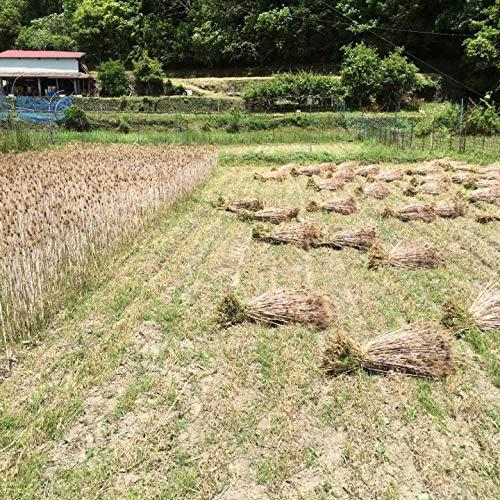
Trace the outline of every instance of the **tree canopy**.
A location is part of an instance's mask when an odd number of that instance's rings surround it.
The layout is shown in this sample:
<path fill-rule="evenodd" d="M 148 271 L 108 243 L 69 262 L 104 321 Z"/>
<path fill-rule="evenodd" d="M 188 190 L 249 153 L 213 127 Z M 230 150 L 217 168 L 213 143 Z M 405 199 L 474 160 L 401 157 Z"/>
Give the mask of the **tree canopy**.
<path fill-rule="evenodd" d="M 480 91 L 493 90 L 498 84 L 500 60 L 500 0 L 337 0 L 330 2 L 322 0 L 187 0 L 3 0 L 0 4 L 0 48 L 77 48 L 88 53 L 89 63 L 96 65 L 111 58 L 121 60 L 128 66 L 144 52 L 161 63 L 164 69 L 174 66 L 270 66 L 274 68 L 310 68 L 317 64 L 335 70 L 343 57 L 342 46 L 363 42 L 374 49 L 382 57 L 401 45 L 423 72 L 432 72 L 436 68 Z"/>

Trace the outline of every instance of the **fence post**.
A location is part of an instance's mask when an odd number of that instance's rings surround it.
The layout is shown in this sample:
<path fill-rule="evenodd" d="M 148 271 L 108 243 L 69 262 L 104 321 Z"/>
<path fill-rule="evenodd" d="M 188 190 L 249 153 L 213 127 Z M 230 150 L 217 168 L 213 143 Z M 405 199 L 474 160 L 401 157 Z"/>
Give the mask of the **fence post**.
<path fill-rule="evenodd" d="M 462 97 L 461 102 L 460 118 L 459 131 L 459 145 L 458 152 L 462 154 L 465 150 L 465 141 L 463 131 L 464 106 L 464 100 Z"/>

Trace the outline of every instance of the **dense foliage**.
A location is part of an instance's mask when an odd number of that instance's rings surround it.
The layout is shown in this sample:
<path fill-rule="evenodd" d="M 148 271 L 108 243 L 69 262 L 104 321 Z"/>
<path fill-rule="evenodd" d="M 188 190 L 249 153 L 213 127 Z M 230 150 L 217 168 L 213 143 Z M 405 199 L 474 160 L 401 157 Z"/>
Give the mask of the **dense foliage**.
<path fill-rule="evenodd" d="M 0 50 L 14 47 L 39 49 L 76 48 L 87 52 L 92 67 L 109 59 L 119 59 L 129 67 L 146 50 L 151 58 L 159 60 L 164 70 L 174 65 L 272 66 L 280 69 L 319 63 L 335 71 L 342 58 L 341 46 L 364 41 L 367 47 L 376 47 L 381 58 L 398 45 L 422 60 L 413 59 L 424 73 L 433 71 L 424 61 L 435 66 L 482 93 L 487 90 L 494 91 L 498 84 L 500 57 L 500 0 L 416 0 L 409 2 L 397 2 L 393 0 L 335 0 L 329 3 L 322 0 L 262 0 L 243 3 L 235 0 L 4 0 L 0 3 Z"/>
<path fill-rule="evenodd" d="M 130 91 L 128 77 L 124 64 L 118 60 L 110 60 L 100 64 L 97 68 L 97 78 L 101 88 L 100 95 L 106 97 L 117 97 L 129 94 Z"/>

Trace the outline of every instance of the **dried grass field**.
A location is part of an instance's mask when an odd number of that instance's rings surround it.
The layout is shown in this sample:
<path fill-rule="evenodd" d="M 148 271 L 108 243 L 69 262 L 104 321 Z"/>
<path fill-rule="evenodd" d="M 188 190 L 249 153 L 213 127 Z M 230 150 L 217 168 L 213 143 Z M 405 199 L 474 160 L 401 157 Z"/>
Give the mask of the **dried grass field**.
<path fill-rule="evenodd" d="M 499 274 L 500 240 L 497 221 L 477 222 L 477 214 L 498 214 L 498 199 L 470 203 L 471 188 L 488 179 L 477 176 L 464 184 L 461 170 L 428 171 L 428 164 L 385 164 L 364 173 L 377 177 L 391 193 L 385 198 L 370 197 L 372 178 L 349 174 L 342 179 L 319 172 L 312 184 L 306 175 L 285 175 L 283 180 L 257 180 L 269 176 L 268 168 L 241 166 L 219 168 L 203 187 L 159 217 L 147 232 L 109 260 L 108 279 L 60 312 L 37 345 L 18 352 L 9 377 L 0 384 L 0 498 L 189 498 L 250 499 L 278 498 L 415 499 L 496 498 L 499 486 L 499 331 L 483 332 L 473 328 L 450 341 L 453 353 L 451 374 L 437 381 L 398 373 L 376 374 L 357 369 L 330 376 L 322 366 L 330 336 L 339 331 L 361 345 L 382 333 L 420 322 L 439 324 L 446 299 L 467 307 Z M 217 306 L 229 291 L 242 301 L 278 287 L 310 288 L 328 296 L 334 305 L 333 323 L 324 331 L 293 323 L 276 327 L 245 321 L 222 328 L 217 321 Z M 267 234 L 284 225 L 270 226 L 222 209 L 233 197 L 261 197 L 268 207 L 301 208 L 298 218 L 319 224 L 330 237 L 329 245 L 272 244 L 254 237 L 256 225 Z M 418 241 L 439 249 L 436 269 L 412 269 L 396 266 L 395 246 Z M 371 269 L 369 248 L 343 248 L 347 237 L 339 231 L 374 228 L 384 254 Z M 456 218 L 446 216 L 442 202 L 459 201 L 461 208 Z M 352 197 L 344 214 L 327 210 L 335 200 Z M 405 206 L 426 204 L 427 209 L 401 211 Z M 334 185 L 337 192 L 319 190 Z"/>

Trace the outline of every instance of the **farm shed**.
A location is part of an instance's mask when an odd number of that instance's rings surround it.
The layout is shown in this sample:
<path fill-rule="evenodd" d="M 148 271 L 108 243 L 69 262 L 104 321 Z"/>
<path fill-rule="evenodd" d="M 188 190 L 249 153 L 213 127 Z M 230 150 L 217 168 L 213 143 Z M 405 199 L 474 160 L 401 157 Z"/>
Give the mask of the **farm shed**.
<path fill-rule="evenodd" d="M 85 54 L 81 52 L 8 50 L 0 53 L 0 94 L 6 95 L 11 94 L 28 96 L 49 97 L 57 94 L 66 95 L 72 94 L 76 95 L 89 94 L 93 88 L 94 81 L 83 62 Z"/>

